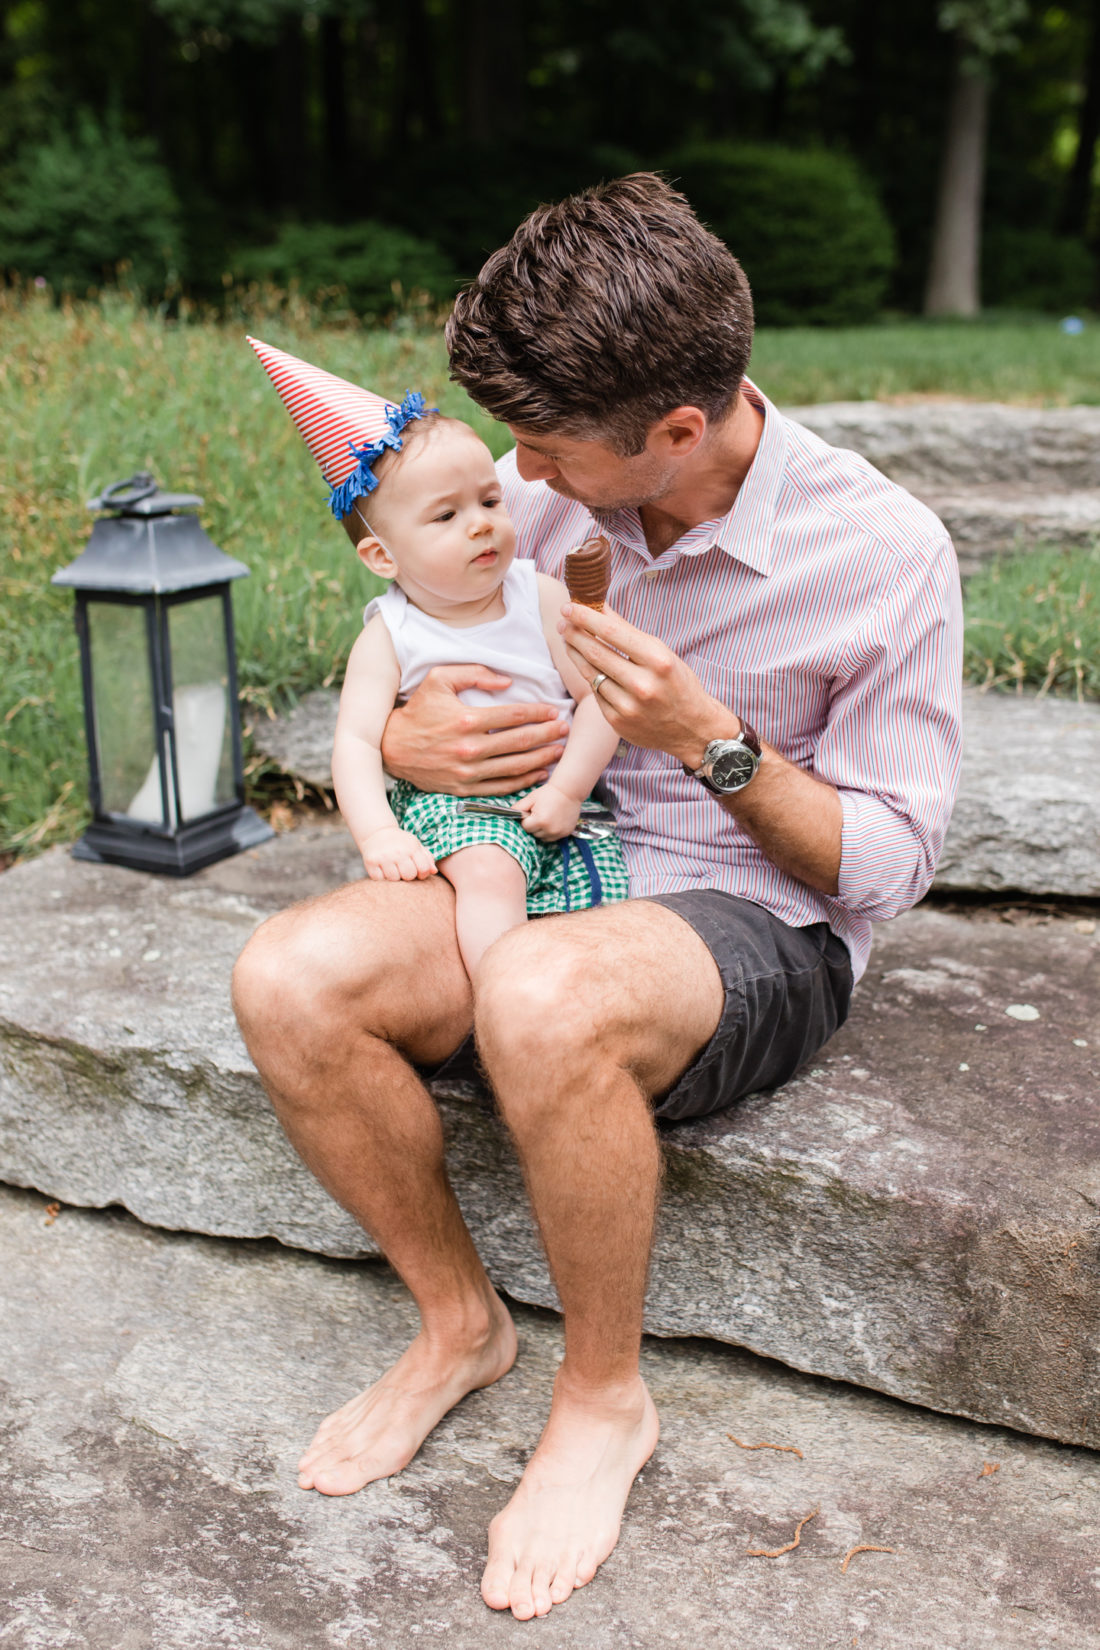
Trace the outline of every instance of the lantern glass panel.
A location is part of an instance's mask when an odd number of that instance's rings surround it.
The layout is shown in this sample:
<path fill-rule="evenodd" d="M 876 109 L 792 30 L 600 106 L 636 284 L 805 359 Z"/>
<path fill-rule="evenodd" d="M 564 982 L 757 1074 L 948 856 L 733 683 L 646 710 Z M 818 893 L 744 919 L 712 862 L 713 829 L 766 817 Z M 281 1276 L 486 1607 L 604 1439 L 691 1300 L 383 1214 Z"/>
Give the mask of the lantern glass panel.
<path fill-rule="evenodd" d="M 95 728 L 102 810 L 160 822 L 163 814 L 156 759 L 156 742 L 145 609 L 143 605 L 88 601 L 87 610 Z M 146 783 L 151 772 L 155 783 Z"/>
<path fill-rule="evenodd" d="M 221 594 L 169 605 L 167 616 L 173 689 L 173 707 L 182 821 L 196 818 L 236 800 L 231 723 L 228 716 L 229 664 L 223 601 Z"/>

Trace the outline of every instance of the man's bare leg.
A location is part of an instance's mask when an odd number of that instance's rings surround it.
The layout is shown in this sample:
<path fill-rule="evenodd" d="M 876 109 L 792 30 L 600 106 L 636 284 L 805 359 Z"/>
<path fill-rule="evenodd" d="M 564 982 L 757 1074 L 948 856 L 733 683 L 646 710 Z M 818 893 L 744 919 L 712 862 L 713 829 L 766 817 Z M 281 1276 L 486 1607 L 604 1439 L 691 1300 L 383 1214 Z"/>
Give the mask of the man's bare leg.
<path fill-rule="evenodd" d="M 421 1314 L 421 1332 L 392 1370 L 325 1421 L 300 1462 L 299 1484 L 328 1494 L 345 1494 L 404 1468 L 438 1420 L 468 1392 L 498 1379 L 514 1362 L 516 1343 L 511 1319 L 485 1274 L 446 1177 L 440 1115 L 408 1060 L 429 1064 L 444 1059 L 461 1041 L 471 1022 L 471 991 L 455 938 L 453 892 L 439 877 L 416 883 L 358 883 L 282 913 L 259 929 L 239 960 L 234 977 L 234 1003 L 246 1041 L 289 1139 L 321 1183 L 370 1232 L 413 1294 Z"/>
<path fill-rule="evenodd" d="M 488 1604 L 523 1619 L 544 1613 L 590 1579 L 615 1546 L 630 1485 L 658 1442 L 658 1416 L 638 1371 L 643 1303 L 660 1174 L 660 1154 L 648 1098 L 669 1089 L 714 1033 L 723 1007 L 723 989 L 717 968 L 705 945 L 684 921 L 663 907 L 639 901 L 514 929 L 486 954 L 479 977 L 477 1015 L 479 1046 L 520 1155 L 565 1318 L 565 1354 L 556 1379 L 549 1421 L 512 1500 L 492 1524 L 482 1594 Z"/>

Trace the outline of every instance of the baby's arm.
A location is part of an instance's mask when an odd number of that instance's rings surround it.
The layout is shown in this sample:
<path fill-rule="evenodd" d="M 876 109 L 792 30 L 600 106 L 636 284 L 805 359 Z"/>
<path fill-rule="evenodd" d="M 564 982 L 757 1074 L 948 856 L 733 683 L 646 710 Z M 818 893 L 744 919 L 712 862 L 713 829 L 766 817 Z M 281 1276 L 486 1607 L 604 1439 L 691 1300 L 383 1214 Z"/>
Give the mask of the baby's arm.
<path fill-rule="evenodd" d="M 581 806 L 618 747 L 619 737 L 602 715 L 598 699 L 570 659 L 557 628 L 563 604 L 569 600 L 567 589 L 559 580 L 540 574 L 538 578 L 543 626 L 553 661 L 577 706 L 564 752 L 550 780 L 521 802 L 525 827 L 542 840 L 555 840 L 570 834 L 578 822 Z"/>
<path fill-rule="evenodd" d="M 375 614 L 352 647 L 341 696 L 332 760 L 333 779 L 339 806 L 360 851 L 369 877 L 378 880 L 414 880 L 432 875 L 437 870 L 433 859 L 417 838 L 399 827 L 387 799 L 380 747 L 382 733 L 399 691 L 400 673 L 390 636 L 383 619 Z"/>

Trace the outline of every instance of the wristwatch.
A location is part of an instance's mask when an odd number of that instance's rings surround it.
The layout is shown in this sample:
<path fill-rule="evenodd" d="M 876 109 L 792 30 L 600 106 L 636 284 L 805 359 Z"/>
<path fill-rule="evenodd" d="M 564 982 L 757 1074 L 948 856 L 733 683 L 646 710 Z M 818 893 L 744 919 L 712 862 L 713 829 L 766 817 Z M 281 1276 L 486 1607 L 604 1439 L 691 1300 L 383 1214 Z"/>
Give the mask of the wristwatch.
<path fill-rule="evenodd" d="M 741 719 L 741 731 L 735 739 L 715 739 L 706 744 L 702 766 L 695 770 L 684 763 L 685 772 L 698 780 L 712 793 L 720 796 L 731 795 L 745 788 L 756 774 L 761 762 L 761 747 L 757 735 L 748 723 Z"/>

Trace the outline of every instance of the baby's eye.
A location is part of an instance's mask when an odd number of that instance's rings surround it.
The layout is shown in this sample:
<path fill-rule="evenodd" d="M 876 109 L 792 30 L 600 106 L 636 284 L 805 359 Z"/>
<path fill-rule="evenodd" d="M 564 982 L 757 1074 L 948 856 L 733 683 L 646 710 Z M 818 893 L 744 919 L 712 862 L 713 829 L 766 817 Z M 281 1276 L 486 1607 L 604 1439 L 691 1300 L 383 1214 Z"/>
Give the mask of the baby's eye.
<path fill-rule="evenodd" d="M 485 508 L 494 508 L 503 501 L 499 496 L 489 496 L 482 501 Z"/>
<path fill-rule="evenodd" d="M 439 513 L 435 519 L 438 522 L 446 522 L 454 518 L 455 511 L 449 509 Z"/>

